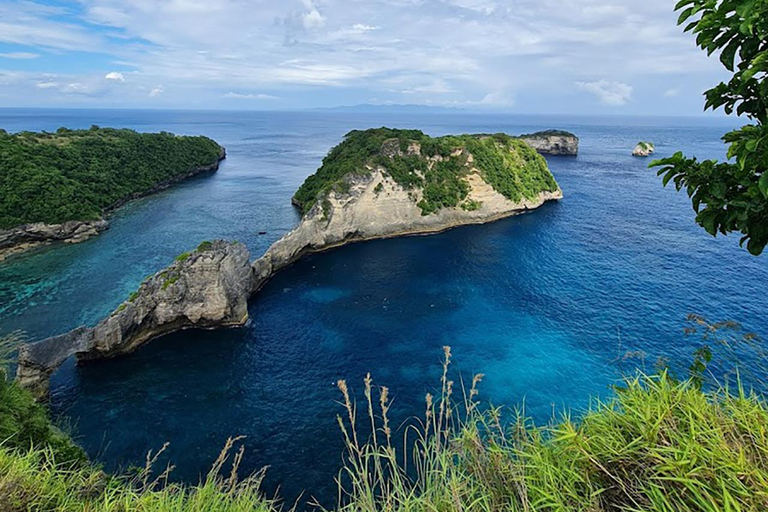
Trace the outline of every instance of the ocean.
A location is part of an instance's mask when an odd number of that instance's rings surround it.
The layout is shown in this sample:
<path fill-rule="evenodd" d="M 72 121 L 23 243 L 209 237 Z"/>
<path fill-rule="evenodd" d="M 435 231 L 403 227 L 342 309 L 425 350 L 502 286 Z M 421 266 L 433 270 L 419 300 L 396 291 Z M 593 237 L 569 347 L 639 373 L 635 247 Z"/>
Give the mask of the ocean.
<path fill-rule="evenodd" d="M 119 305 L 142 281 L 203 240 L 221 238 L 244 241 L 255 258 L 301 220 L 289 201 L 294 191 L 349 130 L 381 126 L 420 129 L 431 135 L 485 132 L 527 133 L 552 128 L 572 131 L 582 139 L 579 157 L 546 157 L 565 197 L 532 213 L 485 225 L 458 228 L 442 234 L 360 243 L 309 257 L 277 275 L 250 303 L 251 323 L 242 329 L 177 333 L 155 341 L 129 356 L 79 367 L 69 362 L 53 378 L 51 409 L 93 458 L 112 471 L 143 464 L 147 452 L 170 442 L 160 464 L 174 463 L 174 479 L 196 483 L 206 472 L 229 436 L 246 436 L 243 473 L 269 466 L 264 487 L 293 501 L 302 491 L 332 505 L 343 446 L 335 415 L 342 412 L 335 382 L 344 378 L 361 400 L 364 376 L 370 371 L 376 384 L 390 387 L 395 425 L 424 412 L 424 395 L 439 388 L 441 346 L 450 345 L 455 359 L 450 369 L 457 383 L 483 372 L 480 399 L 487 404 L 522 407 L 538 423 L 587 410 L 595 398 L 611 396 L 611 386 L 638 368 L 650 371 L 661 356 L 683 367 L 701 340 L 683 333 L 689 312 L 714 320 L 735 320 L 764 337 L 768 260 L 751 256 L 739 246 L 737 236 L 712 238 L 696 225 L 688 196 L 663 186 L 646 160 L 629 156 L 638 140 L 654 141 L 659 158 L 680 150 L 700 158 L 724 158 L 726 149 L 719 137 L 739 121 L 717 118 L 651 118 L 428 114 L 362 114 L 323 112 L 217 112 L 0 109 L 0 127 L 9 131 L 107 126 L 210 136 L 226 147 L 229 156 L 217 173 L 199 177 L 119 209 L 107 232 L 80 245 L 55 245 L 0 264 L 0 334 L 21 329 L 31 341 L 96 322 Z M 621 357 L 630 350 L 640 355 L 628 361 Z"/>

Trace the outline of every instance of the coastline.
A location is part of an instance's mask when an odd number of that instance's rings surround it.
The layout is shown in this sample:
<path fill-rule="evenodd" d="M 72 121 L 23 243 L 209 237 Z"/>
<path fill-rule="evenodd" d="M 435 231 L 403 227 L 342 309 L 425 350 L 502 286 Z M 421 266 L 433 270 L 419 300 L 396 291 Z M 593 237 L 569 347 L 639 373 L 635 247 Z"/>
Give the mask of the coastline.
<path fill-rule="evenodd" d="M 59 242 L 73 244 L 83 242 L 101 233 L 109 228 L 108 217 L 119 208 L 132 201 L 146 197 L 167 189 L 180 182 L 206 172 L 217 171 L 222 161 L 226 159 L 226 150 L 222 146 L 217 161 L 207 165 L 194 168 L 184 173 L 158 183 L 149 190 L 142 193 L 132 195 L 122 199 L 104 210 L 101 218 L 93 220 L 72 220 L 57 224 L 35 223 L 24 224 L 0 231 L 0 264 L 10 257 L 20 255 L 34 248 Z"/>

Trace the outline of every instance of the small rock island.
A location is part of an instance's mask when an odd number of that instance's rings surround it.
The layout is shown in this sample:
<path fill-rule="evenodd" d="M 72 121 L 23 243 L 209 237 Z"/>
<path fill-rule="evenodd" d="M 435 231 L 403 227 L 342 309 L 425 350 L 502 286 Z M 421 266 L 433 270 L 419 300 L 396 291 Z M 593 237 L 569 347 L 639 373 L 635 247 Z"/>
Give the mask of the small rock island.
<path fill-rule="evenodd" d="M 647 157 L 655 152 L 655 148 L 653 143 L 649 142 L 642 142 L 642 141 L 637 144 L 632 153 L 633 156 L 640 157 Z"/>
<path fill-rule="evenodd" d="M 176 136 L 170 133 L 140 133 L 126 129 L 101 128 L 94 126 L 87 130 L 70 130 L 62 127 L 54 133 L 42 132 L 21 132 L 12 134 L 0 129 L 0 239 L 0 262 L 11 254 L 19 253 L 36 246 L 57 241 L 77 244 L 108 228 L 107 214 L 130 200 L 151 194 L 202 172 L 217 170 L 226 150 L 207 137 Z"/>
<path fill-rule="evenodd" d="M 299 225 L 274 244 L 252 264 L 248 250 L 242 243 L 221 241 L 205 242 L 194 251 L 180 255 L 171 266 L 151 277 L 108 317 L 92 328 L 82 328 L 21 347 L 17 372 L 18 382 L 41 398 L 47 396 L 49 376 L 68 358 L 74 355 L 80 362 L 126 354 L 158 336 L 186 328 L 209 329 L 244 325 L 248 318 L 247 302 L 275 273 L 308 254 L 363 240 L 435 233 L 462 225 L 486 223 L 535 209 L 547 202 L 562 198 L 561 191 L 544 158 L 523 139 L 501 134 L 430 137 L 419 131 L 381 128 L 350 132 L 341 144 L 332 149 L 319 169 L 305 181 L 291 200 L 304 214 Z M 562 155 L 560 142 L 551 148 Z M 538 151 L 547 151 L 543 143 Z"/>

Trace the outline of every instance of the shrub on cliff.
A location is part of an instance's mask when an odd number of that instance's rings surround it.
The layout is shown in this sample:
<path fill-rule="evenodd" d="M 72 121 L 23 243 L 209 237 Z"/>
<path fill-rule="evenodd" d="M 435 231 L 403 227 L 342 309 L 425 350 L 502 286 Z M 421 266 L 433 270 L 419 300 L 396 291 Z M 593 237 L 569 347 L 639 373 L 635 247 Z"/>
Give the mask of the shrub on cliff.
<path fill-rule="evenodd" d="M 0 230 L 22 224 L 35 222 L 60 223 L 71 220 L 93 220 L 99 218 L 105 210 L 133 197 L 150 191 L 159 184 L 183 175 L 199 167 L 213 164 L 218 160 L 221 149 L 217 143 L 205 137 L 181 137 L 165 132 L 155 134 L 139 133 L 132 130 L 93 127 L 89 130 L 73 130 L 61 129 L 54 133 L 40 132 L 0 133 Z"/>

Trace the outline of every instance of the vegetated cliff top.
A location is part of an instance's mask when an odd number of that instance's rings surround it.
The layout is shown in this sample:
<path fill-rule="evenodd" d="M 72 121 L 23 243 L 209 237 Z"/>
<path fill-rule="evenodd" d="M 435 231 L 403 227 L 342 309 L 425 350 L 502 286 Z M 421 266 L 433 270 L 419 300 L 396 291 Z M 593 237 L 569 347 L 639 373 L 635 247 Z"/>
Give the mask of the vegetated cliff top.
<path fill-rule="evenodd" d="M 571 137 L 577 139 L 579 138 L 576 135 L 570 132 L 562 130 L 552 129 L 541 131 L 530 134 L 519 135 L 519 138 L 544 138 L 552 136 Z"/>
<path fill-rule="evenodd" d="M 422 199 L 418 204 L 425 216 L 442 208 L 459 206 L 470 192 L 466 176 L 475 170 L 497 191 L 513 202 L 534 198 L 544 191 L 554 192 L 559 188 L 547 165 L 546 160 L 521 139 L 504 134 L 431 137 L 418 130 L 402 130 L 386 128 L 378 128 L 362 131 L 356 130 L 347 134 L 342 142 L 331 150 L 316 173 L 309 177 L 294 195 L 293 201 L 305 214 L 331 191 L 344 192 L 348 187 L 347 176 L 366 175 L 376 169 L 382 169 L 405 190 L 419 188 L 422 192 Z"/>
<path fill-rule="evenodd" d="M 101 128 L 94 126 L 87 130 L 71 130 L 60 127 L 55 133 L 41 132 L 21 132 L 12 134 L 0 129 L 0 229 L 36 222 L 56 224 L 72 220 L 92 220 L 100 218 L 105 211 L 127 200 L 150 192 L 159 185 L 172 182 L 197 169 L 216 164 L 222 155 L 222 148 L 214 141 L 206 137 L 177 136 L 167 132 L 151 134 L 125 129 Z"/>

